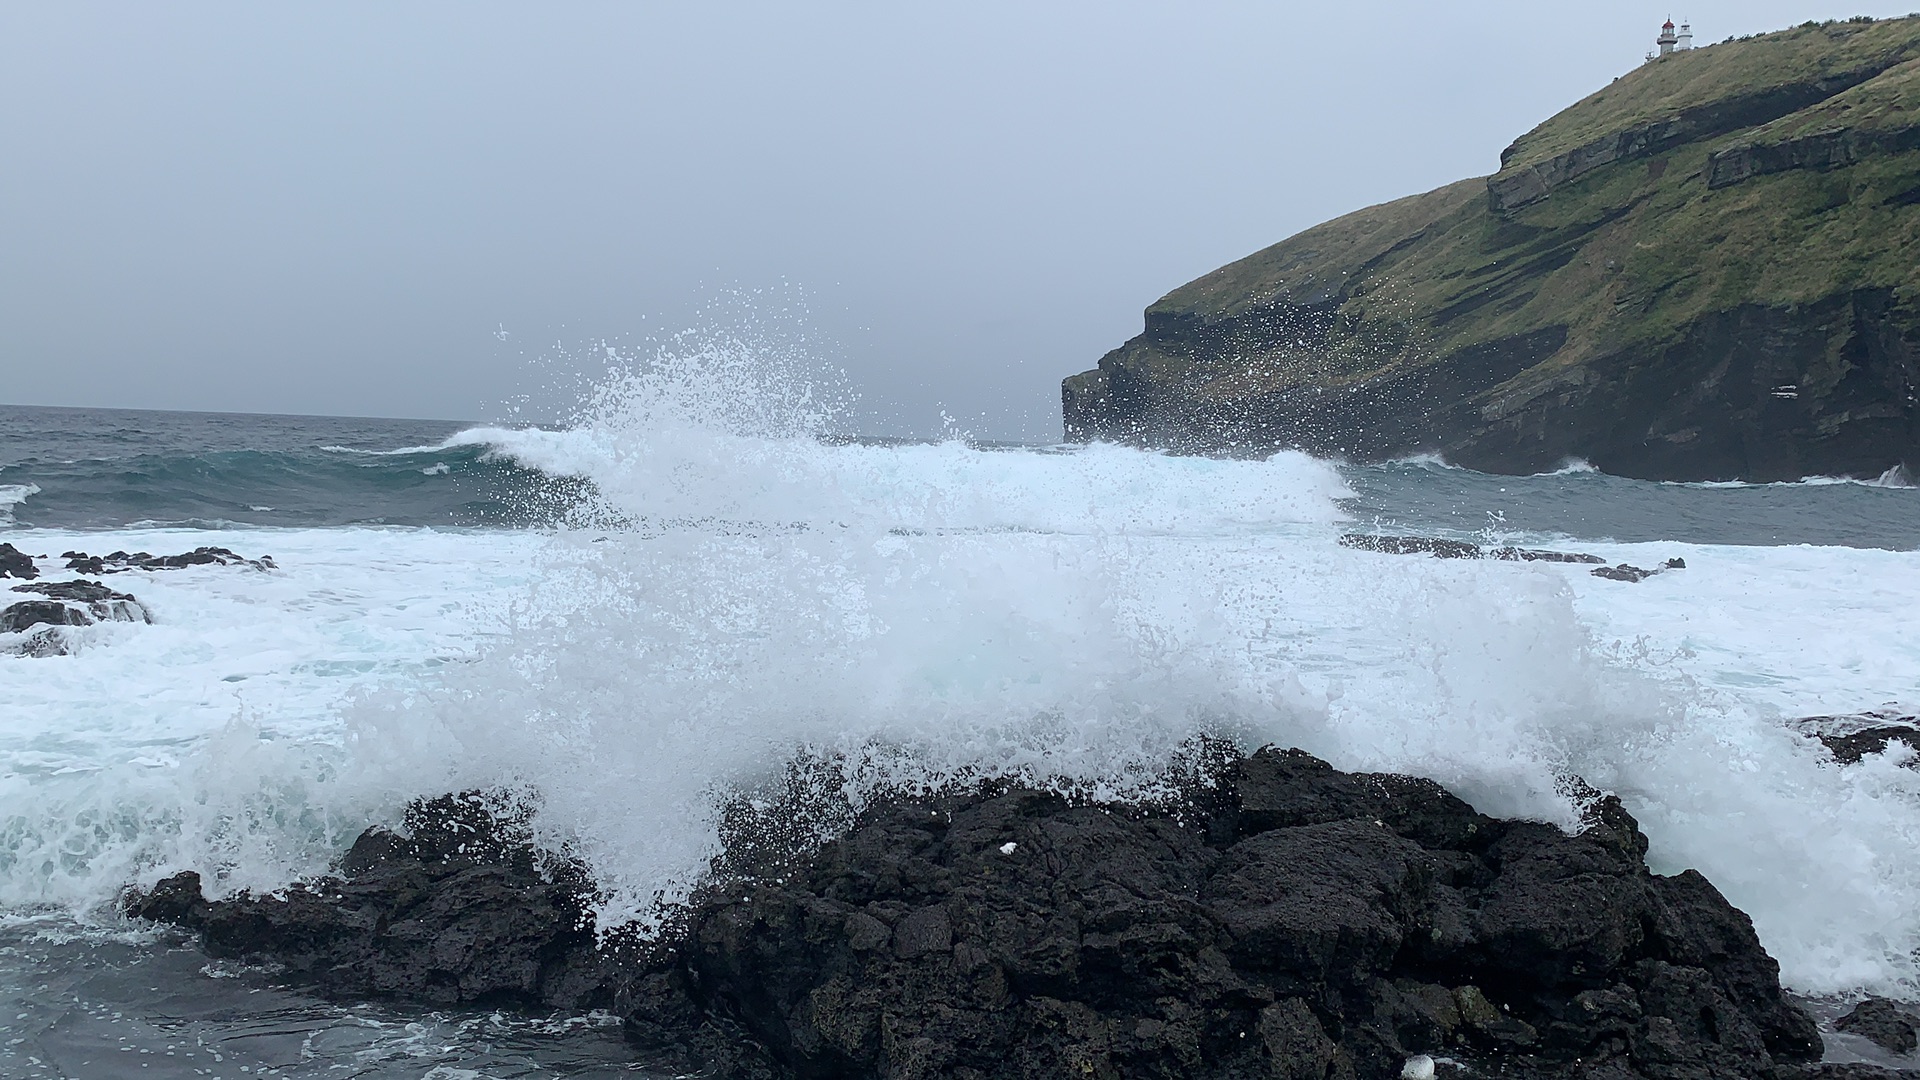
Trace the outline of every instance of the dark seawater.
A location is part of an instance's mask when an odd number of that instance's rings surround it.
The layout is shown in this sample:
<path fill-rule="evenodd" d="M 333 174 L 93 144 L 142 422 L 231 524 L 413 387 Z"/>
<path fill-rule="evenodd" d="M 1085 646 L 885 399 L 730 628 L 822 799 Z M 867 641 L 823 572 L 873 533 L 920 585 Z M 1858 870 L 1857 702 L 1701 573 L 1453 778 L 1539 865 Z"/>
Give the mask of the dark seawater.
<path fill-rule="evenodd" d="M 522 465 L 471 424 L 449 421 L 0 406 L 0 525 L 86 530 L 141 526 L 230 527 L 236 525 L 296 527 L 366 526 L 519 527 L 548 523 L 581 489 Z M 1356 527 L 1492 538 L 1526 537 L 1631 543 L 1657 541 L 1772 546 L 1801 544 L 1903 550 L 1920 549 L 1920 490 L 1877 482 L 1824 480 L 1770 485 L 1653 483 L 1580 470 L 1521 477 L 1497 476 L 1417 460 L 1341 468 L 1356 496 L 1343 503 Z M 854 439 L 870 446 L 902 445 L 898 439 Z M 1036 448 L 982 445 L 1014 453 Z"/>
<path fill-rule="evenodd" d="M 0 928 L 0 1027 L 0 1077 L 21 1078 L 187 1080 L 268 1076 L 365 1080 L 529 1080 L 643 1077 L 611 1016 L 528 1016 L 484 1010 L 441 1011 L 329 1003 L 276 984 L 269 971 L 210 959 L 178 934 L 115 934 L 30 923 Z M 11 976 L 29 970 L 43 980 L 29 985 Z"/>
<path fill-rule="evenodd" d="M 486 444 L 448 442 L 468 424 L 441 421 L 0 406 L 0 516 L 11 510 L 12 523 L 26 527 L 98 529 L 134 525 L 213 527 L 238 525 L 308 527 L 362 525 L 511 527 L 538 523 L 551 515 L 553 486 L 545 477 L 492 454 Z"/>
<path fill-rule="evenodd" d="M 1419 460 L 1342 469 L 1357 497 L 1343 504 L 1358 526 L 1377 525 L 1387 531 L 1423 531 L 1449 535 L 1530 536 L 1627 543 L 1666 541 L 1757 546 L 1809 545 L 1912 550 L 1920 547 L 1920 490 L 1881 483 L 1816 479 L 1794 484 L 1678 484 L 1626 479 L 1590 470 L 1528 476 L 1496 476 Z"/>

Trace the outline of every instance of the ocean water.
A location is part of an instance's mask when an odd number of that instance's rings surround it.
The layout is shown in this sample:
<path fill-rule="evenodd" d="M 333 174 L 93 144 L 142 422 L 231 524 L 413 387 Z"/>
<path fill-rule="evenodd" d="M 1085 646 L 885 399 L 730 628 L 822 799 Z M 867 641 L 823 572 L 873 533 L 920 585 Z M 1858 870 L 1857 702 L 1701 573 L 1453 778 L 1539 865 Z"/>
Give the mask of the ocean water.
<path fill-rule="evenodd" d="M 834 395 L 802 370 L 738 346 L 657 356 L 611 372 L 567 423 L 546 429 L 456 423 L 0 408 L 0 534 L 63 579 L 61 552 L 227 547 L 278 569 L 214 566 L 113 576 L 155 619 L 70 629 L 71 656 L 0 659 L 0 1076 L 632 1076 L 611 1020 L 333 1006 L 275 986 L 269 973 L 210 963 L 175 937 L 115 917 L 120 891 L 190 867 L 221 890 L 266 889 L 319 870 L 369 823 L 392 823 L 409 798 L 473 786 L 510 785 L 536 803 L 538 830 L 586 859 L 607 891 L 602 922 L 640 921 L 690 888 L 715 852 L 718 805 L 775 777 L 799 753 L 841 756 L 850 806 L 877 786 L 1000 773 L 1122 798 L 1144 794 L 1179 743 L 1200 731 L 1304 747 L 1344 768 L 1404 771 L 1439 779 L 1488 812 L 1572 823 L 1565 776 L 1618 793 L 1648 831 L 1657 869 L 1699 868 L 1750 915 L 1792 989 L 1823 1002 L 1871 991 L 1920 1001 L 1920 778 L 1901 749 L 1839 767 L 1798 720 L 1920 706 L 1920 494 L 1894 477 L 1765 486 L 1648 484 L 1572 467 L 1544 477 L 1492 477 L 1421 460 L 1359 467 L 1284 452 L 1259 461 L 1177 457 L 1120 448 L 877 442 L 838 434 Z M 1648 568 L 1678 556 L 1687 567 L 1632 584 L 1593 577 L 1583 565 L 1440 560 L 1343 548 L 1340 534 L 1373 529 L 1582 551 Z"/>

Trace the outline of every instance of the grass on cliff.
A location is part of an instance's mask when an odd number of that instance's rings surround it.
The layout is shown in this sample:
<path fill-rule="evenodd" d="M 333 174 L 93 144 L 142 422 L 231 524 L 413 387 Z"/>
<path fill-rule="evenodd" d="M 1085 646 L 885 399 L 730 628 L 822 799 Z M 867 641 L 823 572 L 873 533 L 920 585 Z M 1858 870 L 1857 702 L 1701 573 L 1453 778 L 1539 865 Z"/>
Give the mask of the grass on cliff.
<path fill-rule="evenodd" d="M 1909 128 L 1920 124 L 1920 58 L 1903 62 L 1873 79 L 1820 103 L 1752 130 L 1736 141 L 1754 144 L 1779 143 L 1839 128 L 1875 132 Z"/>
<path fill-rule="evenodd" d="M 1541 162 L 1613 134 L 1718 101 L 1755 93 L 1774 87 L 1829 77 L 1868 66 L 1884 67 L 1920 55 L 1920 17 L 1867 22 L 1839 22 L 1794 28 L 1704 47 L 1650 61 L 1565 110 L 1516 140 L 1503 156 L 1503 170 Z"/>
<path fill-rule="evenodd" d="M 1842 169 L 1791 169 L 1709 191 L 1705 181 L 1709 154 L 1744 140 L 1784 138 L 1856 124 L 1898 126 L 1920 120 L 1920 59 L 1810 108 L 1759 128 L 1683 145 L 1668 154 L 1604 165 L 1510 216 L 1490 211 L 1484 179 L 1467 181 L 1337 218 L 1168 293 L 1149 311 L 1211 320 L 1246 313 L 1273 303 L 1314 303 L 1345 293 L 1328 340 L 1307 348 L 1274 341 L 1248 354 L 1207 357 L 1222 380 L 1213 392 L 1231 395 L 1309 383 L 1335 385 L 1438 359 L 1461 347 L 1563 325 L 1568 343 L 1538 373 L 1544 376 L 1627 345 L 1673 339 L 1704 315 L 1746 304 L 1797 306 L 1858 288 L 1886 288 L 1910 303 L 1920 299 L 1920 151 L 1870 156 Z M 1869 53 L 1920 43 L 1920 18 L 1787 30 L 1648 65 L 1543 125 L 1525 140 L 1528 155 L 1642 121 L 1706 99 L 1686 66 L 1739 73 L 1841 70 Z M 1136 361 L 1172 369 L 1198 358 L 1141 355 Z"/>

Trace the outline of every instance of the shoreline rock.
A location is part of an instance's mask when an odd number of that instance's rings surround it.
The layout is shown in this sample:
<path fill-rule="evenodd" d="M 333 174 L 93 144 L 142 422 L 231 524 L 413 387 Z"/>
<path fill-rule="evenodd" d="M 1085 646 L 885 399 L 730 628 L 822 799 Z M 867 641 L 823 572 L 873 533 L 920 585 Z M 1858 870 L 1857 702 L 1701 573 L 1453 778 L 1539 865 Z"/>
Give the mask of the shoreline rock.
<path fill-rule="evenodd" d="M 1811 716 L 1793 721 L 1791 726 L 1823 745 L 1839 765 L 1857 765 L 1867 755 L 1883 753 L 1894 742 L 1900 742 L 1920 753 L 1920 718 L 1896 707 L 1889 706 L 1856 714 Z M 1919 757 L 1908 766 L 1920 765 Z"/>
<path fill-rule="evenodd" d="M 1911 1053 L 1920 1047 L 1920 1035 L 1916 1034 L 1915 1020 L 1895 1003 L 1885 998 L 1868 997 L 1835 1022 L 1836 1030 L 1861 1035 L 1890 1053 L 1903 1054 Z"/>
<path fill-rule="evenodd" d="M 1590 572 L 1593 576 L 1635 584 L 1660 573 L 1687 567 L 1683 559 L 1671 557 L 1655 568 L 1646 569 L 1623 563 L 1616 566 L 1607 566 L 1604 559 L 1595 555 L 1513 547 L 1484 548 L 1474 543 L 1441 538 L 1402 535 L 1350 534 L 1341 535 L 1339 544 L 1351 548 L 1390 554 L 1425 554 L 1444 559 L 1486 559 L 1512 561 L 1596 564 Z"/>
<path fill-rule="evenodd" d="M 530 845 L 522 813 L 488 795 L 445 796 L 411 808 L 406 836 L 370 828 L 341 860 L 337 874 L 268 895 L 205 900 L 197 875 L 179 874 L 127 899 L 129 914 L 196 930 L 209 953 L 279 962 L 288 978 L 336 997 L 615 1010 L 642 1061 L 736 1077 L 1356 1077 L 1395 1076 L 1418 1054 L 1498 1077 L 1815 1077 L 1822 1044 L 1814 1020 L 1787 999 L 1749 921 L 1696 872 L 1656 876 L 1644 864 L 1646 841 L 1617 799 L 1594 798 L 1583 832 L 1487 817 L 1428 780 L 1342 773 L 1303 752 L 1268 749 L 1219 759 L 1179 807 L 1098 806 L 1012 785 L 888 801 L 864 811 L 840 838 L 808 851 L 758 851 L 675 913 L 671 931 L 654 943 L 612 934 L 595 943 L 589 878 L 578 864 Z"/>
<path fill-rule="evenodd" d="M 38 577 L 39 571 L 35 563 L 34 557 L 20 551 L 10 543 L 0 543 L 0 578 L 13 577 L 29 580 Z"/>
<path fill-rule="evenodd" d="M 271 557 L 249 559 L 223 547 L 202 546 L 189 552 L 170 556 L 155 556 L 145 552 L 116 551 L 103 556 L 77 551 L 65 551 L 60 557 L 67 560 L 66 569 L 98 575 L 138 570 L 152 571 L 183 568 L 198 565 L 239 565 L 262 571 L 278 569 Z"/>
<path fill-rule="evenodd" d="M 11 587 L 13 592 L 35 595 L 41 599 L 20 600 L 0 608 L 0 634 L 21 634 L 19 638 L 0 641 L 0 654 L 42 657 L 69 654 L 73 645 L 64 628 L 114 621 L 152 623 L 151 612 L 132 595 L 108 589 L 101 583 L 80 579 L 61 582 L 39 582 Z"/>

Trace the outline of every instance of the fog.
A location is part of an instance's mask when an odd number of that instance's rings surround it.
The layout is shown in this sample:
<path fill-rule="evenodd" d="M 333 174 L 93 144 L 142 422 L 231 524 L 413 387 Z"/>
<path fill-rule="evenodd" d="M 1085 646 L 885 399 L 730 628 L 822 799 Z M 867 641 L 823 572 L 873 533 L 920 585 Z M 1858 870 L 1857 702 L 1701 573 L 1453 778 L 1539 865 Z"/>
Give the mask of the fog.
<path fill-rule="evenodd" d="M 796 341 L 860 393 L 854 426 L 872 433 L 933 435 L 946 426 L 982 438 L 1057 438 L 1059 382 L 1139 330 L 1141 308 L 1181 283 L 1333 215 L 1492 170 L 1511 139 L 1640 62 L 1668 9 L 1639 4 L 962 3 L 177 4 L 35 4 L 0 4 L 0 402 L 492 420 L 523 398 L 536 413 L 556 407 L 567 372 L 608 342 L 630 348 L 682 327 L 724 331 L 746 311 L 765 335 Z M 1895 6 L 1717 0 L 1686 10 L 1701 44 L 1820 17 L 1902 14 Z"/>

